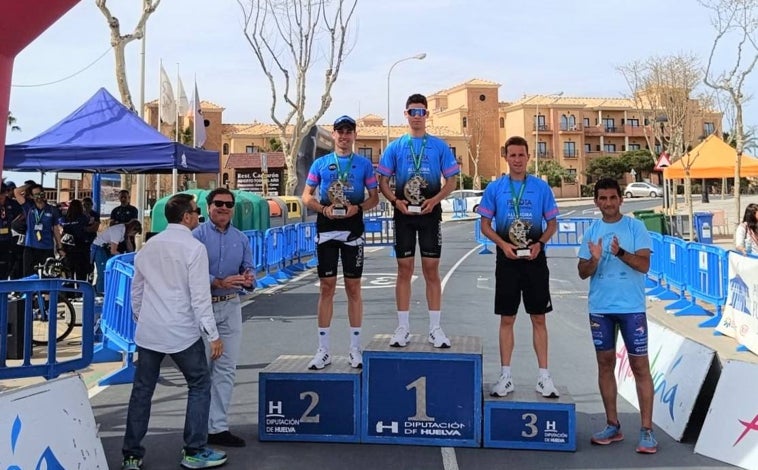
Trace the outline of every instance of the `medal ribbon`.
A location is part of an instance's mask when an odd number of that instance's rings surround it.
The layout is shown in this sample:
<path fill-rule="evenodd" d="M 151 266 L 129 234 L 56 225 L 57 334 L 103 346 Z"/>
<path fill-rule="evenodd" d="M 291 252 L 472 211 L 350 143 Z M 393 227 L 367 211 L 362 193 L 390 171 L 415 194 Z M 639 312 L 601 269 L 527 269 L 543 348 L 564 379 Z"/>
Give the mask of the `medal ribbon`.
<path fill-rule="evenodd" d="M 337 166 L 338 178 L 341 182 L 346 183 L 348 179 L 349 174 L 352 164 L 353 153 L 350 154 L 346 168 L 344 170 L 340 163 L 339 158 L 335 152 L 334 156 L 335 162 Z"/>
<path fill-rule="evenodd" d="M 407 134 L 408 145 L 411 156 L 413 160 L 414 171 L 414 175 L 418 176 L 420 173 L 420 169 L 427 141 L 427 136 L 428 135 L 424 134 L 421 145 L 421 149 L 418 155 L 416 153 L 412 142 L 411 135 Z"/>
<path fill-rule="evenodd" d="M 511 192 L 511 197 L 514 208 L 515 220 L 520 220 L 520 202 L 525 190 L 527 179 L 527 175 L 522 183 L 517 196 L 513 185 L 513 181 L 509 177 L 509 181 Z"/>

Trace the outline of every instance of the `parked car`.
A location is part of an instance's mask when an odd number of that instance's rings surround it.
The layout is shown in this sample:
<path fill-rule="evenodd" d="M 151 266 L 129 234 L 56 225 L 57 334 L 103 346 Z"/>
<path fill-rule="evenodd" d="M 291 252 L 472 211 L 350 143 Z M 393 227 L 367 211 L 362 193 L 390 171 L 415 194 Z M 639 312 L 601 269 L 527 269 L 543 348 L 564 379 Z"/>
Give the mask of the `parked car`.
<path fill-rule="evenodd" d="M 463 198 L 466 202 L 466 212 L 475 212 L 481 200 L 484 190 L 455 190 L 448 197 L 441 201 L 442 211 L 451 213 L 454 212 L 453 200 Z"/>
<path fill-rule="evenodd" d="M 644 182 L 634 182 L 627 185 L 624 191 L 624 195 L 626 198 L 641 197 L 663 197 L 663 187 Z"/>

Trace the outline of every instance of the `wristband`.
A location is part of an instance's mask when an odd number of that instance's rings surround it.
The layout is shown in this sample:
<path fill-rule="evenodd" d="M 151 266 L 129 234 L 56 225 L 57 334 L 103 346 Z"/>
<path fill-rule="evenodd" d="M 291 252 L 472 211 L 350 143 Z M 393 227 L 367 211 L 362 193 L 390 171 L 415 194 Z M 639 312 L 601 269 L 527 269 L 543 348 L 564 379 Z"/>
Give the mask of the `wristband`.
<path fill-rule="evenodd" d="M 396 207 L 397 199 L 396 197 L 396 199 L 389 201 L 392 207 Z"/>
<path fill-rule="evenodd" d="M 545 246 L 545 242 L 544 242 L 540 240 L 538 240 L 538 242 L 540 245 L 542 250 L 544 250 Z"/>
<path fill-rule="evenodd" d="M 619 248 L 615 256 L 619 258 L 623 257 L 626 253 L 626 251 L 622 248 L 619 247 Z"/>

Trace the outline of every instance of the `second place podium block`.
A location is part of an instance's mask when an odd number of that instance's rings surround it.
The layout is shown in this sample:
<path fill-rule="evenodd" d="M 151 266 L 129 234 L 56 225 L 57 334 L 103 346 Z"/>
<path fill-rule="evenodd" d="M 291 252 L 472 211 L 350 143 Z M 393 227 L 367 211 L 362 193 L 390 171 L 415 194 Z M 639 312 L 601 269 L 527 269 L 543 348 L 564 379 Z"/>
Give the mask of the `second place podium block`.
<path fill-rule="evenodd" d="M 360 369 L 351 368 L 346 358 L 337 356 L 333 358 L 332 364 L 320 371 L 313 371 L 306 369 L 311 356 L 284 356 L 277 358 L 259 374 L 259 440 L 264 441 L 315 441 L 338 442 L 359 442 L 360 404 Z"/>
<path fill-rule="evenodd" d="M 407 346 L 403 348 L 394 348 L 389 346 L 390 335 L 376 335 L 363 351 L 364 367 L 362 385 L 361 442 L 418 445 L 478 447 L 481 443 L 482 415 L 482 343 L 480 338 L 468 336 L 450 336 L 452 348 L 436 349 L 426 341 L 426 336 L 413 335 Z"/>

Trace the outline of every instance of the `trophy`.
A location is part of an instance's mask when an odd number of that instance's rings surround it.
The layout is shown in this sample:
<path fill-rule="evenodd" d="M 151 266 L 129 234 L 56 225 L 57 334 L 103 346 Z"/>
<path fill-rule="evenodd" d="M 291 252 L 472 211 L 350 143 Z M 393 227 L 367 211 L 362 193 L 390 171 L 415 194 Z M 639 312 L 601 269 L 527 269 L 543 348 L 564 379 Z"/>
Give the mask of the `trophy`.
<path fill-rule="evenodd" d="M 335 180 L 330 185 L 328 191 L 328 195 L 332 208 L 332 215 L 336 217 L 344 217 L 347 213 L 347 206 L 349 203 L 344 193 L 346 188 L 344 183 L 340 180 Z"/>
<path fill-rule="evenodd" d="M 404 197 L 409 203 L 406 210 L 411 213 L 421 213 L 421 205 L 426 198 L 422 195 L 421 190 L 427 186 L 426 180 L 419 175 L 415 175 L 407 181 L 404 187 Z"/>
<path fill-rule="evenodd" d="M 531 251 L 529 247 L 529 241 L 527 238 L 531 224 L 520 219 L 515 219 L 510 225 L 508 233 L 510 241 L 516 246 L 516 256 L 520 258 L 527 258 L 531 256 Z"/>

